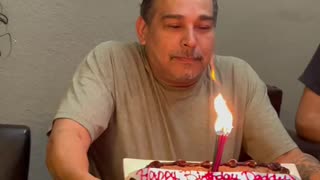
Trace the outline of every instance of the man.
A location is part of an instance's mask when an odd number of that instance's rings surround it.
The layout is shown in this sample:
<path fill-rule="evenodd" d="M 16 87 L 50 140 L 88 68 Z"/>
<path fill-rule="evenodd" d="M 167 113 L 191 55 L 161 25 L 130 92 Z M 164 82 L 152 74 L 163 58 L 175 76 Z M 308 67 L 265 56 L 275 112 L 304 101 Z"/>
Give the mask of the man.
<path fill-rule="evenodd" d="M 238 157 L 242 145 L 250 156 L 259 161 L 272 161 L 296 163 L 302 176 L 306 179 L 315 179 L 320 178 L 318 162 L 314 158 L 302 153 L 288 136 L 271 105 L 268 98 L 265 85 L 245 62 L 236 58 L 215 56 L 214 51 L 215 29 L 217 13 L 217 5 L 215 0 L 143 0 L 141 7 L 141 14 L 136 23 L 136 28 L 140 44 L 109 42 L 101 44 L 91 51 L 75 73 L 72 84 L 57 113 L 48 144 L 47 161 L 48 168 L 54 178 L 59 179 L 95 179 L 89 172 L 89 160 L 87 152 L 93 162 L 97 171 L 93 175 L 99 174 L 101 179 L 123 179 L 122 164 L 122 159 L 126 157 L 134 158 L 170 160 L 182 159 L 189 160 L 212 160 L 215 139 L 214 124 L 216 117 L 212 103 L 214 97 L 220 92 L 224 97 L 233 114 L 234 119 L 233 128 L 225 148 L 223 161 Z M 212 81 L 210 73 L 215 70 L 215 81 Z"/>
<path fill-rule="evenodd" d="M 320 44 L 318 48 L 311 61 L 300 78 L 299 79 L 305 86 L 303 94 L 301 98 L 299 106 L 296 117 L 296 125 L 297 133 L 302 137 L 308 140 L 320 143 L 320 72 Z"/>

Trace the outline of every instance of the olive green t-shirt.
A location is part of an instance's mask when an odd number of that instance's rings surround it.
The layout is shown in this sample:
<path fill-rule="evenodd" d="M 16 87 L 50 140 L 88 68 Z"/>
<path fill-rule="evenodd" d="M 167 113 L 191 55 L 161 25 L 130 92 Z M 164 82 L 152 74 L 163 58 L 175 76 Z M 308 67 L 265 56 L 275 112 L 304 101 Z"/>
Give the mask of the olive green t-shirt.
<path fill-rule="evenodd" d="M 202 75 L 200 80 L 191 88 L 176 88 L 168 87 L 160 83 L 153 75 L 145 55 L 144 47 L 136 43 L 123 43 L 110 41 L 101 44 L 91 51 L 78 68 L 74 76 L 70 87 L 59 108 L 55 118 L 69 118 L 79 123 L 88 130 L 93 142 L 89 152 L 94 164 L 102 179 L 118 180 L 123 179 L 122 158 L 134 158 L 164 160 L 175 160 L 180 159 L 196 161 L 212 160 L 215 140 L 214 124 L 216 117 L 213 105 L 213 100 L 220 92 L 226 101 L 233 115 L 233 129 L 226 142 L 222 161 L 226 161 L 232 158 L 238 158 L 242 146 L 252 158 L 258 161 L 268 162 L 296 147 L 295 143 L 291 140 L 282 125 L 268 98 L 266 86 L 247 63 L 237 58 L 231 57 L 216 56 L 214 63 L 217 81 L 213 81 L 210 77 L 210 65 Z"/>

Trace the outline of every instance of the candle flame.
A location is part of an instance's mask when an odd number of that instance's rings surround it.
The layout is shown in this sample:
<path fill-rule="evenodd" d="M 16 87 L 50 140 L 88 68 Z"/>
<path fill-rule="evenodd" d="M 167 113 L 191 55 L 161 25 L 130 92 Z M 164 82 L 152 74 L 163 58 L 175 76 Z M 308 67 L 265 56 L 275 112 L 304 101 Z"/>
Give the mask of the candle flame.
<path fill-rule="evenodd" d="M 217 119 L 215 125 L 215 130 L 218 135 L 226 135 L 230 134 L 233 127 L 232 122 L 233 122 L 233 118 L 231 113 L 226 104 L 226 103 L 221 94 L 218 94 L 214 101 L 214 107 L 217 114 Z"/>
<path fill-rule="evenodd" d="M 211 79 L 214 81 L 216 81 L 216 77 L 214 69 L 212 69 L 211 72 Z"/>

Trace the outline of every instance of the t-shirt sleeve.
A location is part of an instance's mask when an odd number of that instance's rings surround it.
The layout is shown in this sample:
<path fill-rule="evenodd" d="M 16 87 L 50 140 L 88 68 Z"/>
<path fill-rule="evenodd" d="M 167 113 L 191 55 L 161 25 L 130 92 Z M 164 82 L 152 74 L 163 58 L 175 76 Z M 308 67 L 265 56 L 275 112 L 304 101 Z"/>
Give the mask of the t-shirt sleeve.
<path fill-rule="evenodd" d="M 65 118 L 73 120 L 77 122 L 88 130 L 92 140 L 93 141 L 106 129 L 114 110 L 114 99 L 112 93 L 112 70 L 107 70 L 112 67 L 111 62 L 111 55 L 107 53 L 101 53 L 97 48 L 91 51 L 77 69 L 73 77 L 71 85 L 65 96 L 62 100 L 54 119 Z"/>
<path fill-rule="evenodd" d="M 315 53 L 312 58 L 310 62 L 303 73 L 299 78 L 300 81 L 307 87 L 317 94 L 320 95 L 320 55 L 320 43 L 317 50 Z"/>
<path fill-rule="evenodd" d="M 281 155 L 291 150 L 297 146 L 288 134 L 286 130 L 283 126 L 276 112 L 270 102 L 267 92 L 267 88 L 265 84 L 258 76 L 252 68 L 248 65 L 246 65 L 247 79 L 248 86 L 247 93 L 247 102 L 245 114 L 244 135 L 243 146 L 249 156 L 258 161 L 264 162 L 268 162 L 272 161 Z"/>

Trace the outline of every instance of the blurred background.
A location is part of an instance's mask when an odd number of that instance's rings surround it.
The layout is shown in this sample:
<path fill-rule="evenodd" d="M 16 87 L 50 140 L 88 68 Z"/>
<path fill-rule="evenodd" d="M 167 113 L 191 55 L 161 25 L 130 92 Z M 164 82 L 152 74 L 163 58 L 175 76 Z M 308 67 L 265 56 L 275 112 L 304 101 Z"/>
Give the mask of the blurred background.
<path fill-rule="evenodd" d="M 68 86 L 73 73 L 76 67 L 88 52 L 95 46 L 101 42 L 109 40 L 128 41 L 136 41 L 135 30 L 135 23 L 139 10 L 139 0 L 71 0 L 67 1 L 61 0 L 0 0 L 2 13 L 8 17 L 8 24 L 0 23 L 0 123 L 25 124 L 31 128 L 32 138 L 30 179 L 35 180 L 50 179 L 44 161 L 47 138 L 46 133 L 60 101 Z M 303 88 L 297 79 L 308 63 L 320 42 L 320 0 L 314 0 L 240 0 L 224 0 L 219 2 L 220 8 L 217 30 L 217 54 L 235 56 L 246 60 L 257 72 L 266 83 L 274 85 L 282 89 L 284 93 L 281 115 L 281 119 L 285 126 L 294 129 L 294 117 Z"/>

